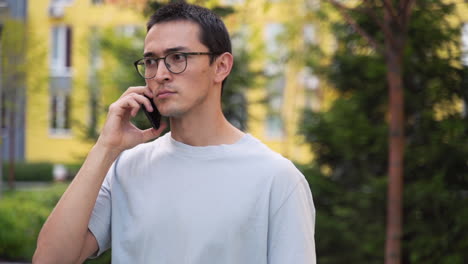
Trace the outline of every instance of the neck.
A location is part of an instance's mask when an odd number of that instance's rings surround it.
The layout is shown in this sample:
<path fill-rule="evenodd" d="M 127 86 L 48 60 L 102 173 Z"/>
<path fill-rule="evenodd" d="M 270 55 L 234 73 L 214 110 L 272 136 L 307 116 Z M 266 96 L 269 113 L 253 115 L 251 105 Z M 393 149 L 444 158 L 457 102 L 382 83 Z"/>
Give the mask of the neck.
<path fill-rule="evenodd" d="M 219 106 L 218 111 L 208 111 L 201 113 L 199 111 L 180 117 L 170 117 L 171 134 L 172 138 L 180 142 L 194 146 L 204 146 L 226 144 L 233 144 L 239 140 L 244 134 L 243 132 L 233 126 L 227 121 Z"/>

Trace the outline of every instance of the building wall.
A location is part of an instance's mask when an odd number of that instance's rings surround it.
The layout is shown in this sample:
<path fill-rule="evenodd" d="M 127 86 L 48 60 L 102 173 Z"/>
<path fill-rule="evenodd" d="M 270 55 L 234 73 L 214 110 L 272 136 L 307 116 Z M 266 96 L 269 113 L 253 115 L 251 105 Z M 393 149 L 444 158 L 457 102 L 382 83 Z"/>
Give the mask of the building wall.
<path fill-rule="evenodd" d="M 29 38 L 28 54 L 30 61 L 34 61 L 34 70 L 28 74 L 27 110 L 26 119 L 26 159 L 31 162 L 44 161 L 60 163 L 73 163 L 82 161 L 93 144 L 93 140 L 86 140 L 86 129 L 89 124 L 90 116 L 89 98 L 90 70 L 90 41 L 92 29 L 103 29 L 115 27 L 122 25 L 144 25 L 144 20 L 139 11 L 120 4 L 93 4 L 93 0 L 66 0 L 64 5 L 51 13 L 52 0 L 35 0 L 28 8 Z M 54 79 L 53 75 L 57 73 L 51 68 L 53 35 L 53 27 L 69 27 L 71 33 L 63 33 L 62 36 L 71 35 L 70 55 L 71 65 L 69 73 L 71 85 L 67 85 L 67 80 Z M 57 92 L 69 93 L 69 129 L 51 129 L 51 120 L 53 116 L 51 95 Z M 57 104 L 63 106 L 63 100 L 59 99 Z M 106 93 L 101 95 L 106 98 Z"/>

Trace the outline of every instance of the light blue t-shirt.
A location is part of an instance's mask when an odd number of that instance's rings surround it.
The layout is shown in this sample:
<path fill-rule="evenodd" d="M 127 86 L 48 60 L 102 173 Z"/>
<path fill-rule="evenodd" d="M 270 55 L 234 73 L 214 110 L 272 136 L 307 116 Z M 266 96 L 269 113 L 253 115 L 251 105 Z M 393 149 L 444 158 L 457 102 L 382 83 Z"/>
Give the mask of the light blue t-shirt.
<path fill-rule="evenodd" d="M 88 227 L 98 241 L 99 255 L 112 246 L 112 264 L 145 264 L 150 263 L 173 264 L 316 264 L 314 239 L 315 211 L 310 188 L 304 177 L 289 160 L 272 151 L 258 140 L 248 134 L 232 145 L 196 147 L 177 142 L 168 133 L 152 142 L 139 145 L 122 153 L 109 170 L 100 190 Z"/>

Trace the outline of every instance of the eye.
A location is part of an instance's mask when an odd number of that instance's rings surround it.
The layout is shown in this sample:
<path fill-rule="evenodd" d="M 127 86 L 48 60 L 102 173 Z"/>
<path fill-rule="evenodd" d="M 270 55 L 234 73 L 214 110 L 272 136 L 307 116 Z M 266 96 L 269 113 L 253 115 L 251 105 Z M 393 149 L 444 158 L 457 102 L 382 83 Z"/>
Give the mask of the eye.
<path fill-rule="evenodd" d="M 170 61 L 173 63 L 177 63 L 184 62 L 185 60 L 185 55 L 182 53 L 175 53 L 170 55 Z"/>
<path fill-rule="evenodd" d="M 146 58 L 144 61 L 144 63 L 146 67 L 153 66 L 157 64 L 157 60 L 153 58 Z"/>

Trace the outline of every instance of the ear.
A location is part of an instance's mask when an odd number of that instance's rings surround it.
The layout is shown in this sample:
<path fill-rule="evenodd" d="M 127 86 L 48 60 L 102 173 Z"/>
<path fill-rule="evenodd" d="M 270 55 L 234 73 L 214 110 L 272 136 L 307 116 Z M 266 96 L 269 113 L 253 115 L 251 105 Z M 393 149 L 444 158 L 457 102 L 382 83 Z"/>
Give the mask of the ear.
<path fill-rule="evenodd" d="M 230 73 L 233 66 L 233 56 L 230 52 L 225 52 L 217 58 L 216 59 L 214 63 L 215 63 L 215 74 L 214 81 L 217 83 L 222 83 L 222 82 Z"/>

